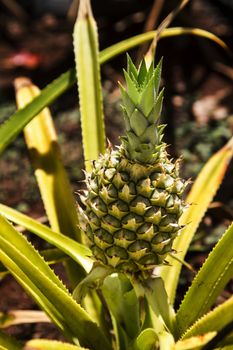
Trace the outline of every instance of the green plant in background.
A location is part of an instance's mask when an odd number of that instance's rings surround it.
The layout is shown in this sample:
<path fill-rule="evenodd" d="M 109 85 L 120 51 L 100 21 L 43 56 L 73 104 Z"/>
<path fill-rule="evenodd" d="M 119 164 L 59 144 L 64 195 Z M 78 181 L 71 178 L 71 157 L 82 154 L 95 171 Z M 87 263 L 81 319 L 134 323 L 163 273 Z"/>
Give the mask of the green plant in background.
<path fill-rule="evenodd" d="M 223 148 L 210 158 L 199 174 L 185 202 L 192 204 L 183 212 L 182 194 L 187 183 L 179 178 L 177 162 L 173 164 L 167 157 L 166 146 L 162 140 L 163 127 L 158 122 L 162 106 L 163 89 L 159 94 L 161 61 L 155 69 L 143 60 L 138 70 L 128 58 L 128 68 L 125 74 L 127 88 L 121 87 L 126 131 L 120 147 L 115 150 L 110 147 L 105 152 L 105 139 L 99 65 L 115 55 L 150 38 L 141 36 L 116 45 L 99 54 L 96 27 L 88 0 L 82 0 L 74 33 L 74 41 L 79 92 L 83 141 L 86 170 L 87 189 L 84 193 L 84 208 L 80 210 L 80 226 L 84 227 L 85 233 L 80 229 L 72 193 L 62 162 L 58 143 L 51 116 L 46 108 L 28 124 L 37 113 L 70 85 L 67 74 L 50 86 L 29 104 L 14 115 L 9 122 L 0 128 L 2 151 L 28 122 L 24 131 L 26 142 L 31 154 L 36 176 L 48 218 L 50 228 L 0 203 L 0 255 L 2 276 L 9 271 L 39 305 L 43 312 L 2 314 L 0 318 L 0 327 L 4 328 L 15 323 L 52 321 L 63 333 L 69 343 L 45 340 L 32 340 L 23 344 L 0 331 L 0 349 L 45 349 L 91 349 L 137 350 L 172 349 L 176 350 L 229 348 L 233 346 L 233 335 L 231 331 L 233 320 L 233 297 L 210 311 L 217 298 L 233 274 L 233 224 L 229 227 L 206 260 L 183 299 L 177 311 L 173 308 L 181 267 L 193 236 L 208 206 L 220 185 L 233 153 L 233 140 L 229 141 Z M 56 247 L 39 253 L 8 221 L 22 226 Z M 22 107 L 38 94 L 38 90 L 28 81 L 18 80 L 16 85 L 18 106 Z M 67 289 L 48 265 L 60 260 L 64 260 L 73 295 Z M 90 242 L 90 249 L 84 244 L 87 236 Z M 17 123 L 19 116 L 23 116 L 21 122 Z"/>

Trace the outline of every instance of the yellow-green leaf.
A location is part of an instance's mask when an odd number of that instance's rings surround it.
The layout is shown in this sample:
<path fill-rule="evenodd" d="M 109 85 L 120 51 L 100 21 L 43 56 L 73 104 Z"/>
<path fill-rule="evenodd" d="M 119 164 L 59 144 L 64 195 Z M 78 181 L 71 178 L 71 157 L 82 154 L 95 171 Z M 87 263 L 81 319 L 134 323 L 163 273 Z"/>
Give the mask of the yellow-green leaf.
<path fill-rule="evenodd" d="M 105 134 L 103 113 L 102 92 L 100 80 L 100 67 L 98 47 L 98 41 L 97 28 L 91 10 L 90 0 L 81 0 L 80 3 L 78 15 L 74 30 L 74 47 L 79 94 L 80 107 L 84 156 L 86 163 L 86 168 L 89 172 L 92 166 L 92 161 L 96 160 L 105 150 Z"/>
<path fill-rule="evenodd" d="M 0 215 L 0 258 L 3 263 L 24 288 L 28 291 L 44 310 L 67 336 L 76 344 L 79 342 L 84 346 L 90 346 L 92 350 L 97 350 L 99 346 L 107 350 L 111 349 L 108 341 L 100 330 L 98 326 L 81 306 L 75 302 L 60 280 L 58 284 L 58 279 L 54 272 L 50 269 L 50 274 L 46 273 L 49 268 L 45 262 L 39 266 L 35 262 L 39 259 L 35 254 L 35 249 L 27 241 L 27 251 L 25 254 L 25 244 L 17 238 L 21 235 Z"/>
<path fill-rule="evenodd" d="M 44 312 L 35 310 L 12 310 L 8 313 L 1 313 L 0 311 L 0 328 L 5 328 L 14 325 L 26 323 L 39 323 L 37 322 L 45 323 L 49 323 L 51 322 L 47 315 Z"/>
<path fill-rule="evenodd" d="M 158 336 L 155 331 L 155 330 L 151 328 L 146 328 L 148 329 L 143 330 L 136 339 L 134 347 L 137 349 L 135 350 L 151 350 L 155 348 L 156 341 L 158 341 Z"/>
<path fill-rule="evenodd" d="M 5 205 L 0 204 L 0 213 L 4 216 L 9 220 L 15 223 L 24 227 L 31 232 L 55 246 L 64 252 L 69 256 L 75 261 L 77 262 L 88 272 L 92 269 L 92 261 L 88 257 L 92 254 L 90 249 L 87 247 L 58 232 L 53 232 L 50 228 L 23 214 Z"/>
<path fill-rule="evenodd" d="M 216 334 L 216 332 L 211 332 L 200 336 L 192 337 L 187 339 L 178 341 L 175 345 L 174 348 L 174 350 L 201 350 L 203 346 L 209 342 Z"/>
<path fill-rule="evenodd" d="M 186 225 L 179 236 L 175 239 L 173 247 L 177 252 L 177 257 L 182 260 L 183 260 L 187 252 L 189 246 L 198 226 L 208 207 L 219 187 L 220 186 L 226 171 L 233 154 L 233 139 L 231 139 L 223 148 L 210 158 L 201 171 L 193 185 L 191 190 L 187 198 L 186 202 L 190 204 L 190 206 L 180 218 L 180 225 Z M 168 257 L 167 259 L 171 265 L 162 267 L 162 276 L 165 282 L 166 289 L 171 301 L 174 302 L 175 295 L 181 267 L 180 262 Z"/>
<path fill-rule="evenodd" d="M 22 348 L 21 344 L 12 337 L 6 334 L 0 330 L 0 350 L 22 350 Z"/>
<path fill-rule="evenodd" d="M 187 331 L 182 338 L 185 339 L 194 336 L 202 335 L 208 332 L 218 331 L 225 327 L 228 324 L 233 321 L 233 296 L 230 298 L 222 304 L 218 306 L 213 310 L 208 313 L 201 318 L 193 325 Z"/>
<path fill-rule="evenodd" d="M 39 269 L 52 281 L 59 287 L 64 290 L 66 290 L 66 288 L 63 284 L 40 255 L 39 254 L 26 239 L 22 234 L 18 233 L 8 221 L 1 215 L 0 216 L 0 238 L 10 242 L 12 240 L 15 247 L 20 247 L 21 252 L 27 256 L 29 260 L 34 261 L 34 262 L 38 269 Z"/>
<path fill-rule="evenodd" d="M 78 346 L 63 342 L 54 340 L 40 339 L 34 339 L 29 341 L 24 345 L 24 346 L 23 350 L 89 350 L 86 348 L 80 347 Z"/>
<path fill-rule="evenodd" d="M 71 69 L 64 73 L 44 88 L 39 96 L 37 97 L 30 103 L 22 109 L 13 114 L 0 128 L 0 153 L 2 153 L 7 146 L 13 141 L 31 119 L 36 115 L 46 106 L 48 106 L 75 83 L 76 79 L 75 69 Z M 101 51 L 99 56 L 100 64 L 102 64 L 119 55 L 141 44 L 152 40 L 156 34 L 156 31 L 151 31 L 129 38 L 111 46 Z M 161 34 L 161 38 L 164 38 L 172 36 L 189 35 L 199 36 L 211 40 L 222 47 L 224 50 L 230 51 L 226 44 L 219 38 L 215 35 L 202 29 L 194 28 L 172 27 L 174 28 L 166 28 Z"/>
<path fill-rule="evenodd" d="M 205 262 L 202 266 L 192 283 L 181 304 L 176 316 L 177 323 L 177 327 L 180 336 L 195 322 L 201 317 L 208 312 L 225 286 L 229 281 L 233 275 L 233 223 L 232 223 L 209 255 Z"/>
<path fill-rule="evenodd" d="M 60 148 L 58 143 L 57 136 L 52 118 L 49 109 L 45 107 L 24 129 L 25 140 L 30 153 L 32 162 L 45 209 L 51 226 L 54 231 L 60 231 L 76 240 L 81 241 L 81 233 L 79 229 L 77 212 L 74 198 L 66 172 L 62 162 Z M 41 92 L 28 78 L 18 78 L 15 82 L 17 104 L 19 108 L 24 107 Z M 73 288 L 85 274 L 82 268 L 71 261 L 65 263 L 71 284 Z"/>
<path fill-rule="evenodd" d="M 156 36 L 156 31 L 150 31 L 124 40 L 109 47 L 100 52 L 100 63 L 103 63 L 122 53 L 123 53 L 139 45 L 152 40 Z M 218 37 L 212 33 L 202 29 L 196 28 L 174 27 L 166 28 L 161 34 L 160 38 L 167 38 L 175 36 L 189 35 L 198 36 L 203 38 L 208 39 L 214 42 L 228 52 L 230 52 L 230 50 L 226 44 Z"/>
<path fill-rule="evenodd" d="M 80 233 L 78 227 L 78 219 L 74 199 L 68 178 L 61 159 L 61 154 L 54 125 L 49 109 L 45 107 L 24 129 L 24 134 L 26 143 L 31 155 L 32 162 L 35 170 L 35 174 L 48 218 L 53 230 L 62 232 L 68 236 L 80 240 Z M 23 107 L 40 94 L 40 90 L 26 78 L 18 78 L 15 82 L 17 104 L 19 108 Z"/>

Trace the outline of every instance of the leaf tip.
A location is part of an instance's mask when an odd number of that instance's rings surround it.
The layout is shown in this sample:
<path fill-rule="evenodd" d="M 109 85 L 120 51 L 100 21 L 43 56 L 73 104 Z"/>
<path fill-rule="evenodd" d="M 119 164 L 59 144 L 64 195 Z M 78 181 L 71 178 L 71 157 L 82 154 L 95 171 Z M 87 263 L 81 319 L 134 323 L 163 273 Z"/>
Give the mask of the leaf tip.
<path fill-rule="evenodd" d="M 90 17 L 93 17 L 92 11 L 91 4 L 90 0 L 80 0 L 80 3 L 78 13 L 78 20 L 88 19 L 86 18 Z"/>
<path fill-rule="evenodd" d="M 14 80 L 14 85 L 16 92 L 22 88 L 24 87 L 28 87 L 32 85 L 32 83 L 30 79 L 26 77 L 19 77 Z"/>

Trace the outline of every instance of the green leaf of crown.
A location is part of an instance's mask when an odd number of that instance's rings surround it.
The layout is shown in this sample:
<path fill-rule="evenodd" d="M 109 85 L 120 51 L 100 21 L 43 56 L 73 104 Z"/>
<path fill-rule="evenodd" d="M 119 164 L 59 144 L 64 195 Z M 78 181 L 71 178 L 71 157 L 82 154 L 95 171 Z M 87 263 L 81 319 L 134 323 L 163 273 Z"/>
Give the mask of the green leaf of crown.
<path fill-rule="evenodd" d="M 126 129 L 126 135 L 122 137 L 123 149 L 127 158 L 140 163 L 147 163 L 152 164 L 156 162 L 164 145 L 162 142 L 162 132 L 164 127 L 157 124 L 161 113 L 163 100 L 163 90 L 159 91 L 160 82 L 161 76 L 162 58 L 155 69 L 153 61 L 148 69 L 144 58 L 137 69 L 128 55 L 127 70 L 124 74 L 126 82 L 126 88 L 120 85 L 123 103 L 122 107 L 124 114 Z"/>

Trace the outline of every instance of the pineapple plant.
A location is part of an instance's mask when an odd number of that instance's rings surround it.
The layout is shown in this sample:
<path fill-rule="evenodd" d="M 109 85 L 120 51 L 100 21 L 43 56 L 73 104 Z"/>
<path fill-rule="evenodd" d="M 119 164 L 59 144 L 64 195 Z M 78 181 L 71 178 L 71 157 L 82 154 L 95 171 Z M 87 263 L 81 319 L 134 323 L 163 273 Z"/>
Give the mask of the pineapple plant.
<path fill-rule="evenodd" d="M 182 199 L 187 182 L 179 178 L 179 161 L 172 163 L 166 151 L 166 144 L 162 141 L 164 125 L 159 125 L 164 91 L 159 92 L 161 69 L 161 61 L 154 70 L 153 62 L 148 68 L 144 59 L 137 70 L 128 56 L 128 69 L 125 73 L 126 87 L 121 86 L 126 131 L 120 146 L 114 149 L 110 145 L 105 153 L 105 141 L 99 65 L 113 57 L 145 41 L 144 34 L 124 41 L 98 53 L 98 38 L 89 0 L 81 0 L 78 18 L 74 34 L 81 117 L 87 188 L 83 196 L 84 207 L 79 207 L 82 230 L 79 230 L 78 219 L 74 200 L 62 161 L 51 116 L 47 108 L 34 118 L 35 124 L 28 124 L 26 132 L 27 146 L 31 148 L 36 175 L 48 217 L 49 227 L 14 209 L 0 203 L 0 261 L 0 278 L 10 272 L 43 311 L 20 310 L 0 314 L 0 348 L 5 350 L 40 349 L 85 350 L 191 350 L 228 348 L 232 346 L 233 297 L 211 310 L 233 273 L 233 224 L 231 224 L 199 270 L 177 310 L 173 307 L 181 266 L 193 236 L 203 216 L 221 183 L 233 153 L 233 139 L 209 159 L 195 181 L 187 198 L 186 203 L 196 203 L 187 208 Z M 17 84 L 16 94 L 20 110 L 0 127 L 0 153 L 33 117 L 74 82 L 74 71 L 70 71 L 59 78 L 41 92 L 30 83 Z M 40 339 L 33 339 L 22 343 L 5 333 L 3 329 L 15 324 L 51 321 L 60 329 L 68 342 Z M 57 248 L 38 252 L 18 229 L 20 225 Z M 63 260 L 70 287 L 69 291 L 49 265 Z M 164 29 L 164 34 L 180 33 L 180 28 Z M 83 243 L 83 235 L 87 237 L 91 250 Z M 183 33 L 192 33 L 192 28 L 183 28 Z M 155 33 L 151 32 L 147 38 L 153 38 Z M 156 276 L 152 272 L 157 265 Z M 168 253 L 177 251 L 176 256 Z M 13 227 L 8 220 L 17 225 Z"/>
<path fill-rule="evenodd" d="M 169 159 L 163 139 L 164 125 L 159 123 L 163 99 L 163 90 L 159 91 L 161 73 L 162 59 L 155 68 L 152 62 L 148 69 L 144 59 L 137 69 L 128 55 L 127 71 L 124 71 L 126 83 L 126 89 L 121 84 L 122 106 L 126 129 L 125 135 L 121 139 L 121 144 L 117 149 L 113 149 L 110 145 L 106 152 L 93 164 L 93 171 L 86 174 L 87 190 L 81 198 L 86 210 L 79 209 L 82 214 L 83 230 L 87 235 L 90 246 L 95 259 L 99 262 L 118 271 L 133 274 L 146 275 L 150 274 L 154 267 L 166 263 L 166 255 L 172 251 L 172 244 L 174 239 L 180 231 L 179 219 L 185 206 L 182 197 L 187 183 L 179 177 L 179 161 L 174 163 Z"/>

